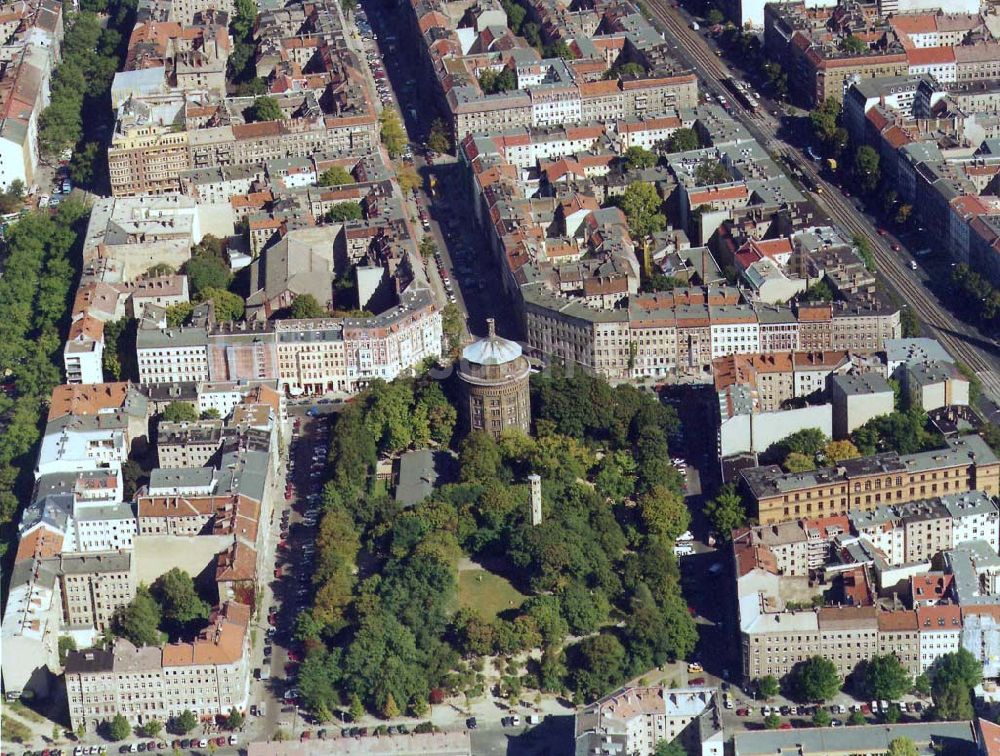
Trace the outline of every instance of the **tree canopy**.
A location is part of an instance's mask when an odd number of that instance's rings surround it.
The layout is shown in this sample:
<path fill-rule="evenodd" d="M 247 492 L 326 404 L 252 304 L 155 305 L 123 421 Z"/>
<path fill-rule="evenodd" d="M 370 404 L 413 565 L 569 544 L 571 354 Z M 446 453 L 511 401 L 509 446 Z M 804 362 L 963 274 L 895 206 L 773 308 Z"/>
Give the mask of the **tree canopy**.
<path fill-rule="evenodd" d="M 681 152 L 685 152 L 697 149 L 701 146 L 697 132 L 691 128 L 682 127 L 672 133 L 667 142 L 667 150 L 672 153 Z"/>
<path fill-rule="evenodd" d="M 452 148 L 452 140 L 451 133 L 445 122 L 442 119 L 438 118 L 432 122 L 427 141 L 428 148 L 435 152 L 443 153 L 450 152 Z"/>
<path fill-rule="evenodd" d="M 216 322 L 229 322 L 241 320 L 245 312 L 245 300 L 240 296 L 226 290 L 213 287 L 207 287 L 200 290 L 199 295 L 199 301 L 212 301 Z"/>
<path fill-rule="evenodd" d="M 209 616 L 210 606 L 199 595 L 189 574 L 177 568 L 173 568 L 155 581 L 150 592 L 162 607 L 164 627 L 174 638 L 190 634 L 193 630 L 197 630 Z"/>
<path fill-rule="evenodd" d="M 650 168 L 655 166 L 658 160 L 657 155 L 653 152 L 640 146 L 632 146 L 627 149 L 623 156 L 623 161 L 626 168 L 630 170 Z"/>
<path fill-rule="evenodd" d="M 285 116 L 276 98 L 269 95 L 264 95 L 256 98 L 251 106 L 248 110 L 246 115 L 249 122 L 262 122 L 284 120 Z"/>
<path fill-rule="evenodd" d="M 663 202 L 652 183 L 635 182 L 627 186 L 619 201 L 619 206 L 626 216 L 630 232 L 636 241 L 640 241 L 657 232 L 662 231 L 666 224 L 666 217 L 662 211 Z"/>
<path fill-rule="evenodd" d="M 899 737 L 890 741 L 887 756 L 919 756 L 920 751 L 914 741 L 906 737 Z"/>
<path fill-rule="evenodd" d="M 726 542 L 730 541 L 733 530 L 746 526 L 749 518 L 742 498 L 737 491 L 735 485 L 730 483 L 722 486 L 714 498 L 708 501 L 704 508 L 704 512 L 717 537 Z"/>
<path fill-rule="evenodd" d="M 335 416 L 330 436 L 328 474 L 317 543 L 314 602 L 297 617 L 295 634 L 308 650 L 298 677 L 304 705 L 323 717 L 345 703 L 380 714 L 418 712 L 429 701 L 462 692 L 480 696 L 482 680 L 467 667 L 475 656 L 512 656 L 534 648 L 543 650 L 524 673 L 507 671 L 501 680 L 506 695 L 517 696 L 524 687 L 558 691 L 567 686 L 589 699 L 650 667 L 689 655 L 697 640 L 696 628 L 681 594 L 672 540 L 690 521 L 670 459 L 668 440 L 678 425 L 675 413 L 648 393 L 629 386 L 613 387 L 583 372 L 565 373 L 557 369 L 531 378 L 536 436 L 507 431 L 498 443 L 490 434 L 472 433 L 458 444 L 458 482 L 439 486 L 421 503 L 405 509 L 382 493 L 374 474 L 377 458 L 430 444 L 451 444 L 457 413 L 439 384 L 424 379 L 377 382 Z M 457 603 L 456 562 L 462 554 L 505 566 L 502 574 L 529 598 L 496 616 Z M 534 527 L 529 520 L 527 474 L 541 473 L 544 520 Z M 372 568 L 360 574 L 355 566 L 362 548 Z M 564 650 L 568 635 L 589 636 Z M 595 448 L 605 450 L 599 464 Z M 621 621 L 611 625 L 612 611 Z"/>
<path fill-rule="evenodd" d="M 939 720 L 956 720 L 969 719 L 973 716 L 972 689 L 982 681 L 982 665 L 968 650 L 961 648 L 957 651 L 940 656 L 931 668 L 931 689 L 934 706 L 934 714 Z"/>
<path fill-rule="evenodd" d="M 391 108 L 384 108 L 379 117 L 381 139 L 392 159 L 398 158 L 402 154 L 407 143 L 406 134 L 396 112 Z"/>
<path fill-rule="evenodd" d="M 228 265 L 217 258 L 203 255 L 193 256 L 184 264 L 183 271 L 187 276 L 191 292 L 196 298 L 204 291 L 209 289 L 218 290 L 227 290 L 232 280 L 232 274 Z"/>
<path fill-rule="evenodd" d="M 479 84 L 484 93 L 488 95 L 512 90 L 517 88 L 517 78 L 515 72 L 509 68 L 505 67 L 501 71 L 497 72 L 492 69 L 486 69 L 479 75 Z"/>
<path fill-rule="evenodd" d="M 324 218 L 327 222 L 340 223 L 351 220 L 358 220 L 363 218 L 363 210 L 360 202 L 351 201 L 346 202 L 340 202 L 333 206 L 326 214 Z"/>
<path fill-rule="evenodd" d="M 320 304 L 312 294 L 305 293 L 297 295 L 294 299 L 290 308 L 290 316 L 295 319 L 309 319 L 326 317 L 329 313 Z"/>
<path fill-rule="evenodd" d="M 780 691 L 779 681 L 771 674 L 757 680 L 757 689 L 761 696 L 767 701 L 777 695 Z"/>
<path fill-rule="evenodd" d="M 118 635 L 125 638 L 138 647 L 159 645 L 162 637 L 158 628 L 162 621 L 162 613 L 159 605 L 145 586 L 139 586 L 136 595 L 130 603 L 116 613 L 112 626 L 113 631 Z"/>
<path fill-rule="evenodd" d="M 860 191 L 868 193 L 873 191 L 881 181 L 880 168 L 880 158 L 878 152 L 869 145 L 861 145 L 855 152 L 853 164 L 854 177 Z"/>
<path fill-rule="evenodd" d="M 895 451 L 901 454 L 907 454 L 939 448 L 944 445 L 942 436 L 935 430 L 928 430 L 929 423 L 926 413 L 917 406 L 903 412 L 897 411 L 870 420 L 851 434 L 851 441 L 861 454 L 866 456 L 885 451 Z"/>
<path fill-rule="evenodd" d="M 894 654 L 888 654 L 874 657 L 865 664 L 865 686 L 868 694 L 872 699 L 896 701 L 912 687 L 912 677 Z"/>
<path fill-rule="evenodd" d="M 321 173 L 318 180 L 319 186 L 337 186 L 355 183 L 355 180 L 351 173 L 341 166 L 332 166 Z"/>
<path fill-rule="evenodd" d="M 132 734 L 132 729 L 128 721 L 121 713 L 115 715 L 113 719 L 109 722 L 107 730 L 109 738 L 114 741 L 119 741 L 124 740 Z"/>
<path fill-rule="evenodd" d="M 821 656 L 815 656 L 797 665 L 792 674 L 794 689 L 801 699 L 812 702 L 824 702 L 833 698 L 840 690 L 842 681 L 833 662 Z"/>
<path fill-rule="evenodd" d="M 161 416 L 161 420 L 169 422 L 193 422 L 197 421 L 199 417 L 196 409 L 190 402 L 174 401 L 169 404 L 165 407 Z"/>

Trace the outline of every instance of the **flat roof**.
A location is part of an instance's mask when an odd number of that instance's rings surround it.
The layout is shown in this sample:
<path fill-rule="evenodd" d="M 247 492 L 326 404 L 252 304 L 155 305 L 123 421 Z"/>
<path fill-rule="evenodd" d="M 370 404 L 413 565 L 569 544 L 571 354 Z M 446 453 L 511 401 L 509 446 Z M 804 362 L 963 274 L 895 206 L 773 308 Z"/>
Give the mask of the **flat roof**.
<path fill-rule="evenodd" d="M 810 754 L 864 754 L 888 751 L 889 744 L 894 738 L 905 737 L 913 741 L 922 753 L 935 753 L 930 744 L 944 744 L 946 754 L 977 754 L 974 725 L 970 721 L 959 722 L 942 722 L 884 725 L 871 725 L 834 728 L 808 728 L 788 730 L 737 732 L 734 736 L 735 756 L 759 756 L 787 753 L 803 756 Z"/>

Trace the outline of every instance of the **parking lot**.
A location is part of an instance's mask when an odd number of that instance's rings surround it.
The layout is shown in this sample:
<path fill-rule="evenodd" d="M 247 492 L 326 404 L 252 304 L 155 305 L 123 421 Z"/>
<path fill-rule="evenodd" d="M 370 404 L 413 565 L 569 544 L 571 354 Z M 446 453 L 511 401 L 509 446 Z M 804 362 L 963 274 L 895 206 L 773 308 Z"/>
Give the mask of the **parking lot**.
<path fill-rule="evenodd" d="M 287 465 L 286 485 L 282 493 L 282 506 L 276 506 L 272 525 L 274 549 L 273 574 L 263 599 L 267 608 L 263 636 L 253 654 L 254 678 L 250 710 L 250 730 L 267 736 L 279 728 L 301 734 L 303 726 L 311 724 L 298 707 L 297 672 L 305 650 L 294 638 L 295 621 L 299 611 L 311 604 L 313 591 L 312 578 L 316 556 L 315 536 L 321 505 L 321 493 L 327 454 L 328 420 L 325 416 L 314 418 L 307 415 L 293 418 Z"/>

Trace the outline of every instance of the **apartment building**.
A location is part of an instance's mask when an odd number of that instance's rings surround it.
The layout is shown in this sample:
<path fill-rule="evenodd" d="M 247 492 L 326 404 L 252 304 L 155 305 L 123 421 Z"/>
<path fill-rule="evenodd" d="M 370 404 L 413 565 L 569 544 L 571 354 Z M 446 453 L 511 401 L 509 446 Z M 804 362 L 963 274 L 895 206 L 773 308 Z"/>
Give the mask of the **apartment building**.
<path fill-rule="evenodd" d="M 829 384 L 830 400 L 833 406 L 834 438 L 840 439 L 847 438 L 851 432 L 877 417 L 890 414 L 894 411 L 894 392 L 887 380 L 881 374 L 869 373 L 832 375 Z"/>
<path fill-rule="evenodd" d="M 174 124 L 184 103 L 183 96 L 177 95 L 165 103 L 129 99 L 120 108 L 108 152 L 108 168 L 113 197 L 126 196 L 131 197 L 170 193 L 178 190 L 178 175 L 188 168 L 188 132 L 176 130 Z"/>
<path fill-rule="evenodd" d="M 779 410 L 783 403 L 794 398 L 803 398 L 825 390 L 828 377 L 834 373 L 849 369 L 853 364 L 850 351 L 830 351 L 821 352 L 778 352 L 747 354 L 731 354 L 713 359 L 712 367 L 715 387 L 718 392 L 732 385 L 748 386 L 754 394 L 760 412 L 771 412 Z"/>
<path fill-rule="evenodd" d="M 669 689 L 662 685 L 647 687 L 640 686 L 623 688 L 591 704 L 576 714 L 575 722 L 576 753 L 582 756 L 600 753 L 631 754 L 637 756 L 652 756 L 658 743 L 675 741 L 684 744 L 688 752 L 711 756 L 722 756 L 724 741 L 717 690 L 706 688 L 685 688 Z"/>
<path fill-rule="evenodd" d="M 764 5 L 764 44 L 769 58 L 780 63 L 788 73 L 790 89 L 807 107 L 814 107 L 828 98 L 843 102 L 846 91 L 854 81 L 878 77 L 905 76 L 909 71 L 907 52 L 899 41 L 888 39 L 882 44 L 868 44 L 863 52 L 848 51 L 840 42 L 852 32 L 858 38 L 864 32 L 871 32 L 871 39 L 875 40 L 882 25 L 873 6 L 859 9 L 857 14 L 849 19 L 836 13 L 836 6 L 818 7 L 802 2 Z"/>
<path fill-rule="evenodd" d="M 58 576 L 52 563 L 44 558 L 58 553 L 62 547 L 62 537 L 56 534 L 39 534 L 21 542 L 9 578 L 7 598 L 0 630 L 3 653 L 0 663 L 4 691 L 7 696 L 33 695 L 48 696 L 54 671 L 59 667 L 58 644 L 63 613 Z"/>
<path fill-rule="evenodd" d="M 490 138 L 475 136 L 463 140 L 459 153 L 466 166 L 475 217 L 485 228 L 492 252 L 501 266 L 501 284 L 522 310 L 528 352 L 539 359 L 571 360 L 610 379 L 684 376 L 705 381 L 711 374 L 711 360 L 725 356 L 802 349 L 818 352 L 837 350 L 870 353 L 901 334 L 899 311 L 870 292 L 870 284 L 853 273 L 863 266 L 849 246 L 845 248 L 857 266 L 843 256 L 828 262 L 829 251 L 816 233 L 817 254 L 824 255 L 823 266 L 834 277 L 839 299 L 834 303 L 798 304 L 791 308 L 745 303 L 738 290 L 724 287 L 693 288 L 667 293 L 637 293 L 638 264 L 627 228 L 605 210 L 593 210 L 594 198 L 570 189 L 558 198 L 534 198 L 504 154 L 519 160 L 524 147 L 506 144 L 507 137 Z M 710 151 L 747 176 L 771 176 L 776 167 L 751 139 L 720 130 L 720 137 L 745 140 Z M 819 387 L 822 364 L 810 371 L 803 363 L 800 388 Z M 691 181 L 694 170 L 681 156 L 674 167 L 677 182 Z M 714 112 L 699 109 L 696 116 L 715 129 Z M 541 223 L 550 213 L 559 223 Z"/>
<path fill-rule="evenodd" d="M 192 642 L 137 648 L 124 639 L 117 639 L 111 651 L 96 648 L 69 652 L 65 667 L 65 677 L 71 724 L 74 730 L 93 732 L 105 721 L 120 713 L 134 726 L 153 720 L 162 722 L 189 709 L 200 717 L 226 715 L 232 708 L 246 709 L 249 692 L 249 638 L 250 608 L 242 604 L 227 602 L 214 613 L 207 628 Z"/>
<path fill-rule="evenodd" d="M 804 473 L 785 473 L 775 465 L 745 469 L 741 473 L 741 484 L 753 503 L 761 524 L 771 524 L 801 517 L 821 516 L 876 508 L 882 504 L 900 504 L 945 494 L 960 494 L 976 490 L 995 496 L 1000 488 L 1000 460 L 978 435 L 950 438 L 945 449 L 903 455 L 887 453 L 842 462 L 838 465 Z"/>
<path fill-rule="evenodd" d="M 940 657 L 957 651 L 961 647 L 962 619 L 961 608 L 956 605 L 921 606 L 915 610 L 918 626 L 921 673 L 931 668 Z"/>
<path fill-rule="evenodd" d="M 160 422 L 157 434 L 157 458 L 160 468 L 206 467 L 221 447 L 223 435 L 224 420 L 202 420 L 195 422 Z"/>
<path fill-rule="evenodd" d="M 140 383 L 147 384 L 202 382 L 210 380 L 208 357 L 208 333 L 206 328 L 193 326 L 173 328 L 140 328 L 137 335 L 136 354 Z"/>
<path fill-rule="evenodd" d="M 969 381 L 958 369 L 951 359 L 944 361 L 930 361 L 907 364 L 901 374 L 903 389 L 909 397 L 910 405 L 928 411 L 958 405 L 969 406 Z"/>
<path fill-rule="evenodd" d="M 50 82 L 52 73 L 59 60 L 63 31 L 62 5 L 52 0 L 40 0 L 33 3 L 10 3 L 4 7 L 5 25 L 0 31 L 0 43 L 4 43 L 4 53 L 0 62 L 0 190 L 7 190 L 14 181 L 20 181 L 25 191 L 38 182 L 39 157 L 38 134 L 40 115 L 50 102 Z"/>
<path fill-rule="evenodd" d="M 849 513 L 852 531 L 868 540 L 881 551 L 890 566 L 930 561 L 936 554 L 973 541 L 981 541 L 1000 547 L 1000 524 L 997 505 L 982 491 L 971 491 L 967 493 L 951 494 L 900 505 L 883 505 L 867 511 L 853 511 Z"/>
<path fill-rule="evenodd" d="M 814 656 L 821 656 L 833 662 L 840 676 L 845 677 L 854 672 L 859 663 L 866 661 L 880 652 L 878 610 L 870 606 L 856 607 L 828 607 L 812 611 L 764 613 L 750 614 L 741 610 L 741 645 L 743 664 L 743 679 L 748 682 L 769 675 L 781 678 L 790 672 L 796 665 Z"/>
<path fill-rule="evenodd" d="M 879 636 L 879 655 L 893 654 L 913 678 L 922 673 L 921 652 L 920 642 L 921 638 L 919 618 L 917 612 L 910 610 L 896 610 L 894 611 L 880 611 L 877 616 Z"/>
<path fill-rule="evenodd" d="M 72 554 L 64 553 L 56 557 L 63 604 L 63 621 L 70 631 L 82 630 L 89 644 L 96 633 L 102 633 L 109 627 L 115 611 L 129 604 L 135 596 L 136 586 L 132 555 L 128 552 L 111 552 L 107 553 Z"/>

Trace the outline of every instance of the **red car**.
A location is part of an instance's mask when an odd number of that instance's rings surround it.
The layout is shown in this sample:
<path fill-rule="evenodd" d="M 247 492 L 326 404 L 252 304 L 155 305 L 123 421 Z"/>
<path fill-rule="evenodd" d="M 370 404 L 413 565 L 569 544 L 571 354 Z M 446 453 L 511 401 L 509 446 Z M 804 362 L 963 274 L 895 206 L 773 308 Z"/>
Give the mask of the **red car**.
<path fill-rule="evenodd" d="M 883 228 L 879 228 L 877 233 L 881 236 L 885 236 L 887 235 L 887 231 Z"/>
<path fill-rule="evenodd" d="M 220 736 L 215 739 L 215 744 L 218 746 L 225 746 L 227 743 L 227 738 L 223 736 Z"/>
<path fill-rule="evenodd" d="M 300 661 L 300 657 L 298 653 L 294 651 L 289 650 L 287 654 L 288 658 L 291 662 L 296 662 Z"/>
<path fill-rule="evenodd" d="M 899 244 L 894 243 L 890 246 L 892 250 L 898 252 L 901 248 Z"/>
<path fill-rule="evenodd" d="M 274 570 L 274 577 L 277 578 L 281 578 L 282 576 L 282 571 L 279 567 Z"/>
<path fill-rule="evenodd" d="M 700 677 L 689 680 L 689 686 L 701 686 L 706 684 L 705 678 Z"/>
<path fill-rule="evenodd" d="M 788 722 L 785 722 L 780 724 L 779 729 L 784 730 L 789 730 L 793 728 L 792 724 Z"/>

